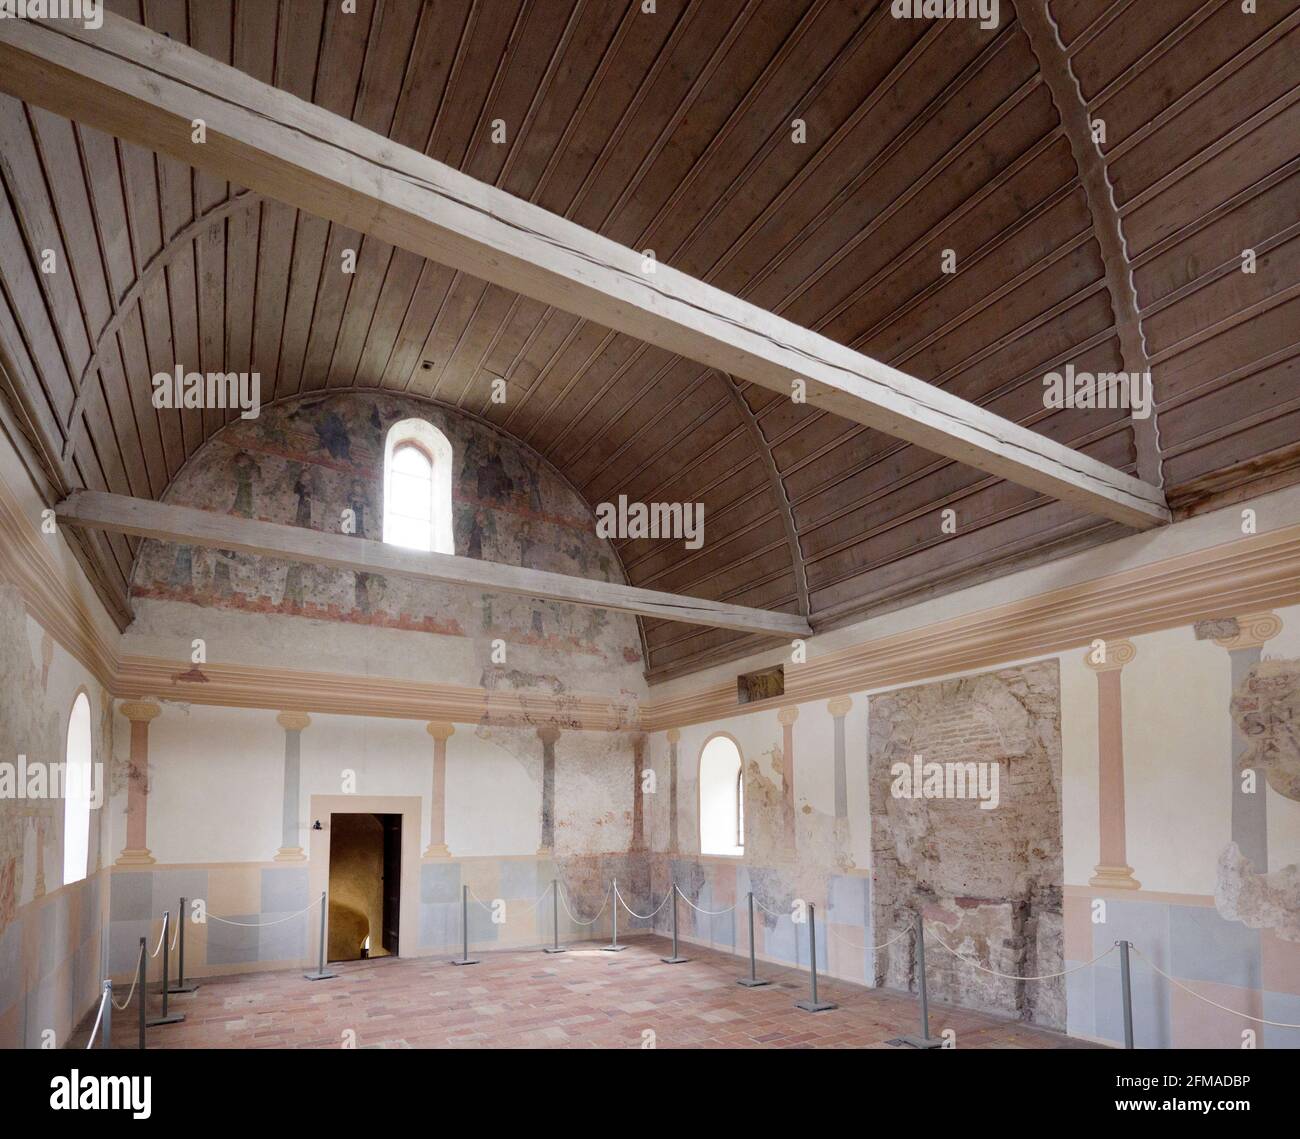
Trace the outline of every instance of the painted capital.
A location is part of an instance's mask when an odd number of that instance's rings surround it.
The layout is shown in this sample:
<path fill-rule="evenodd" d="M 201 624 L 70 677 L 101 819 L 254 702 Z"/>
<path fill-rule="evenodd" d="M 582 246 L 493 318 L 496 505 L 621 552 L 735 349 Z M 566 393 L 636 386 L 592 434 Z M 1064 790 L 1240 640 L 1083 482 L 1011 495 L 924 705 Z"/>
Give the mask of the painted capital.
<path fill-rule="evenodd" d="M 1122 669 L 1126 665 L 1135 659 L 1137 651 L 1136 645 L 1130 640 L 1123 638 L 1106 639 L 1099 638 L 1104 645 L 1104 650 L 1092 646 L 1085 652 L 1084 663 L 1093 671 L 1104 672 Z"/>
<path fill-rule="evenodd" d="M 786 726 L 793 725 L 799 715 L 799 708 L 796 706 L 788 706 L 779 710 L 778 715 L 778 720 L 781 724 Z"/>
<path fill-rule="evenodd" d="M 671 744 L 675 744 L 679 742 L 681 738 L 681 733 L 679 728 L 671 728 L 667 730 L 666 735 L 667 741 Z"/>
<path fill-rule="evenodd" d="M 126 718 L 133 723 L 149 723 L 161 714 L 161 708 L 159 704 L 147 701 L 131 701 L 120 704 L 119 709 Z"/>
<path fill-rule="evenodd" d="M 453 735 L 455 730 L 453 724 L 442 722 L 430 722 L 426 724 L 426 730 L 431 737 L 435 740 L 445 742 Z"/>
<path fill-rule="evenodd" d="M 1266 641 L 1276 636 L 1281 632 L 1283 625 L 1282 619 L 1272 612 L 1259 612 L 1237 617 L 1239 631 L 1236 636 L 1229 638 L 1215 638 L 1216 644 L 1230 651 L 1241 649 L 1262 647 Z"/>
<path fill-rule="evenodd" d="M 842 696 L 831 699 L 827 705 L 827 709 L 832 716 L 838 718 L 845 716 L 851 710 L 853 701 L 851 697 L 846 696 Z"/>
<path fill-rule="evenodd" d="M 294 711 L 282 711 L 277 716 L 277 723 L 287 731 L 307 729 L 311 722 L 310 716 L 306 713 Z"/>

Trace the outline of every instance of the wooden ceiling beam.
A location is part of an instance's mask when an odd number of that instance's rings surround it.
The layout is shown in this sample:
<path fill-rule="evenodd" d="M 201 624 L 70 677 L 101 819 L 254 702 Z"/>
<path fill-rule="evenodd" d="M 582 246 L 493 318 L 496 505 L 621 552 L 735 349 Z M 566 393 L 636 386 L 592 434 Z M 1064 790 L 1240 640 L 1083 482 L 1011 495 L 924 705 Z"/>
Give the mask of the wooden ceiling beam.
<path fill-rule="evenodd" d="M 1163 524 L 1171 519 L 1162 490 L 600 236 L 136 24 L 106 12 L 102 28 L 87 30 L 77 20 L 0 20 L 0 90 L 441 263 L 787 395 L 800 388 L 807 403 L 1092 512 L 1141 529 Z M 204 141 L 194 141 L 200 119 Z"/>
<path fill-rule="evenodd" d="M 465 557 L 413 550 L 364 538 L 251 519 L 104 492 L 75 491 L 56 507 L 56 518 L 63 525 L 209 548 L 228 550 L 351 571 L 404 578 L 430 584 L 446 584 L 631 613 L 666 620 L 787 637 L 811 636 L 809 622 L 800 615 L 769 611 Z"/>

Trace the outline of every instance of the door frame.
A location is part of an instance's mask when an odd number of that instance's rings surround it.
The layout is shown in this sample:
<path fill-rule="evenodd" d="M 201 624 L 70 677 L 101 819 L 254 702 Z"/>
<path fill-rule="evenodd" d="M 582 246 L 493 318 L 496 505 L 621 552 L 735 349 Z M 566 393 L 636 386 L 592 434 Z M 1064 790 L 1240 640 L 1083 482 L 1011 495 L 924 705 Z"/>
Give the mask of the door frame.
<path fill-rule="evenodd" d="M 402 819 L 399 919 L 398 925 L 399 955 L 405 957 L 421 955 L 417 947 L 419 943 L 420 854 L 419 850 L 422 820 L 422 799 L 418 796 L 313 795 L 309 799 L 309 858 L 308 867 L 310 896 L 314 899 L 329 887 L 330 841 L 330 815 L 334 813 L 347 814 L 381 814 L 400 815 Z M 321 831 L 312 829 L 316 820 L 321 821 Z"/>

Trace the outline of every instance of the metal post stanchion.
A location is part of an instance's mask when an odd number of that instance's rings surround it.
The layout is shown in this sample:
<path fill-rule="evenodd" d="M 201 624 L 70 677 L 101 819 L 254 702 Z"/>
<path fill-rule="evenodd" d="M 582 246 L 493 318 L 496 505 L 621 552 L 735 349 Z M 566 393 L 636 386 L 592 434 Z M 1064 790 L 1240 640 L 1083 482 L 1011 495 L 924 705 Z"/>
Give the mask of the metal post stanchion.
<path fill-rule="evenodd" d="M 101 1025 L 102 1034 L 101 1041 L 101 1049 L 111 1049 L 111 1045 L 113 1001 L 112 994 L 113 987 L 111 979 L 106 979 L 103 983 L 103 1011 Z"/>
<path fill-rule="evenodd" d="M 686 962 L 690 960 L 679 955 L 678 914 L 678 889 L 674 882 L 671 887 L 672 891 L 672 937 L 673 947 L 671 956 L 661 958 L 662 963 L 674 964 Z"/>
<path fill-rule="evenodd" d="M 314 972 L 305 973 L 303 978 L 314 981 L 333 978 L 338 975 L 325 969 L 327 898 L 324 890 L 321 895 L 321 911 L 319 927 L 319 944 L 318 969 Z"/>
<path fill-rule="evenodd" d="M 770 985 L 770 981 L 758 979 L 756 975 L 756 954 L 754 916 L 754 896 L 751 890 L 748 895 L 748 916 L 749 938 L 750 973 L 749 978 L 742 978 L 737 981 L 738 984 L 747 987 L 758 987 Z"/>
<path fill-rule="evenodd" d="M 938 1049 L 943 1047 L 942 1039 L 930 1037 L 928 1018 L 928 996 L 925 961 L 923 916 L 919 908 L 915 916 L 916 934 L 916 964 L 921 1022 L 921 1035 L 917 1036 L 908 1035 L 901 1038 L 902 1042 L 911 1047 L 923 1049 Z"/>
<path fill-rule="evenodd" d="M 559 946 L 558 933 L 559 886 L 558 879 L 553 879 L 552 883 L 553 899 L 553 947 L 544 947 L 543 952 L 550 954 L 566 953 L 566 949 Z"/>
<path fill-rule="evenodd" d="M 1130 959 L 1129 954 L 1130 942 L 1126 940 L 1120 940 L 1118 944 L 1120 949 L 1120 961 L 1121 991 L 1125 1049 L 1134 1049 L 1131 988 Z"/>
<path fill-rule="evenodd" d="M 179 901 L 178 919 L 179 923 L 178 932 L 178 975 L 176 984 L 170 987 L 168 991 L 174 994 L 195 992 L 199 986 L 194 983 L 186 983 L 184 973 L 185 956 L 186 899 L 182 896 Z"/>
<path fill-rule="evenodd" d="M 797 1007 L 810 1012 L 816 1012 L 828 1010 L 838 1007 L 835 1003 L 819 1001 L 818 996 L 815 927 L 815 906 L 810 902 L 807 907 L 808 913 L 810 964 L 810 981 L 811 989 L 810 1000 L 795 1003 Z"/>
<path fill-rule="evenodd" d="M 148 1022 L 148 1026 L 151 1027 L 180 1022 L 185 1019 L 184 1014 L 169 1014 L 168 1007 L 169 981 L 169 953 L 170 911 L 165 911 L 164 915 L 161 945 L 162 957 L 162 981 L 161 985 L 162 1003 L 162 1015 Z"/>
<path fill-rule="evenodd" d="M 612 939 L 609 945 L 601 947 L 602 951 L 611 952 L 621 952 L 628 946 L 618 944 L 617 936 L 618 930 L 618 922 L 617 918 L 619 901 L 619 897 L 616 877 L 612 884 L 611 908 L 612 914 Z"/>
<path fill-rule="evenodd" d="M 139 994 L 138 1003 L 138 1046 L 140 1050 L 146 1049 L 146 999 L 147 995 L 146 984 L 146 967 L 147 953 L 146 938 L 141 937 L 137 970 L 136 986 Z"/>
<path fill-rule="evenodd" d="M 469 889 L 468 885 L 462 885 L 462 918 L 463 950 L 462 959 L 453 959 L 452 964 L 461 966 L 479 963 L 478 959 L 469 959 L 468 954 L 468 899 Z"/>

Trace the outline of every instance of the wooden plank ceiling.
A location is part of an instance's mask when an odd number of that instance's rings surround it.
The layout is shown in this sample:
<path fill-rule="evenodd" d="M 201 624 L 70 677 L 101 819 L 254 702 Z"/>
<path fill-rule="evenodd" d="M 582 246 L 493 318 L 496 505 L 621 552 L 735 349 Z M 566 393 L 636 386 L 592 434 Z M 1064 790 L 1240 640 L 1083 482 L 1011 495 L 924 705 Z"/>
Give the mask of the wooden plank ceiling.
<path fill-rule="evenodd" d="M 1235 2 L 1053 0 L 1051 36 L 1006 2 L 996 32 L 968 20 L 893 20 L 887 0 L 658 0 L 656 15 L 596 0 L 358 0 L 355 16 L 323 0 L 110 0 L 109 8 L 440 160 L 1127 471 L 1164 484 L 1172 506 L 1187 513 L 1300 479 L 1300 241 L 1300 31 L 1296 6 L 1266 3 L 1251 17 Z M 699 552 L 668 542 L 626 541 L 617 546 L 629 584 L 807 615 L 818 630 L 1124 533 L 1117 525 L 439 266 L 6 97 L 0 107 L 0 379 L 54 494 L 79 487 L 157 498 L 190 455 L 225 422 L 222 412 L 154 411 L 145 377 L 175 366 L 262 372 L 263 401 L 346 387 L 395 389 L 457 407 L 499 425 L 552 461 L 588 500 L 703 501 L 709 539 Z M 1132 421 L 1124 410 L 1045 410 L 1040 378 L 1069 361 L 1079 370 L 1152 369 L 1158 401 L 1154 421 Z M 737 655 L 766 642 L 730 631 L 642 619 L 652 680 Z M 102 592 L 124 616 L 135 540 L 96 534 L 82 550 Z M 1069 97 L 1106 126 L 1097 170 L 1079 169 L 1078 106 L 1057 112 Z M 494 377 L 507 377 L 513 398 L 502 407 L 489 399 Z M 359 251 L 355 275 L 337 272 L 345 248 Z M 957 510 L 958 534 L 940 532 L 942 508 Z M 41 273 L 46 248 L 71 272 Z M 958 273 L 941 272 L 942 250 L 956 251 Z M 1244 248 L 1256 250 L 1256 273 L 1239 271 Z M 791 142 L 791 120 L 807 123 L 807 143 Z M 490 141 L 495 119 L 506 123 L 506 143 Z"/>

